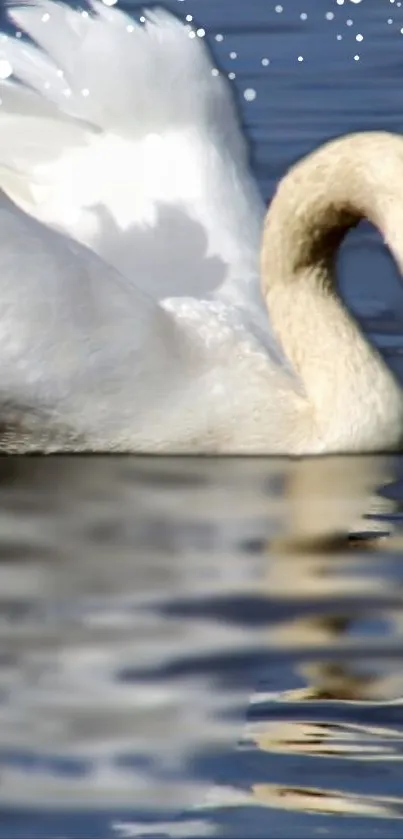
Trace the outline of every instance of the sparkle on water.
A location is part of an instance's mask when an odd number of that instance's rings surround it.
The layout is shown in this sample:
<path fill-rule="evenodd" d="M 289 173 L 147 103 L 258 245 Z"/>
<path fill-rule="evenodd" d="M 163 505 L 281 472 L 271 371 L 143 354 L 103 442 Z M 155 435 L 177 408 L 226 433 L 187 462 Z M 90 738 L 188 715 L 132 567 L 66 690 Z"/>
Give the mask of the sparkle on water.
<path fill-rule="evenodd" d="M 246 101 L 250 102 L 256 99 L 257 94 L 255 89 L 251 88 L 247 88 L 244 92 L 244 97 Z"/>
<path fill-rule="evenodd" d="M 340 19 L 340 14 L 337 16 L 333 10 L 328 9 L 323 11 L 325 19 L 331 23 L 337 20 L 339 24 L 349 27 L 354 27 L 355 21 L 350 17 Z M 274 4 L 268 8 L 268 14 L 280 14 L 289 12 L 292 6 L 283 4 Z M 258 92 L 255 88 L 249 87 L 243 91 L 243 98 L 248 102 L 252 102 L 258 97 Z M 356 5 L 360 4 L 363 0 L 333 0 L 337 6 L 347 8 L 349 3 Z M 189 26 L 189 37 L 194 38 L 197 36 L 202 38 L 206 34 L 205 30 L 201 28 L 194 30 Z M 225 54 L 232 62 L 242 58 L 237 51 L 233 50 Z M 271 65 L 272 59 L 264 57 L 260 59 L 260 66 L 265 69 Z M 361 32 L 357 32 L 353 34 L 354 40 L 359 43 L 363 43 L 365 39 L 365 35 Z M 308 56 L 302 53 L 294 57 L 297 63 L 301 66 Z M 361 56 L 352 50 L 350 54 L 350 60 L 356 62 L 360 62 Z M 220 32 L 214 35 L 214 40 L 219 43 L 223 42 L 225 38 L 225 34 Z M 309 16 L 307 12 L 298 12 L 298 17 L 301 22 L 307 21 Z M 343 36 L 340 32 L 334 33 L 334 29 L 331 28 L 332 36 L 339 42 L 343 41 Z M 227 69 L 227 77 L 231 80 L 236 79 L 236 73 Z M 187 14 L 184 19 L 190 24 L 193 20 L 193 15 Z M 402 4 L 401 0 L 389 0 L 399 8 Z M 388 18 L 387 22 L 390 26 L 394 22 L 392 18 Z M 403 35 L 403 26 L 399 31 Z M 301 35 L 307 31 L 301 29 Z M 178 2 L 184 2 L 184 0 L 178 0 Z"/>

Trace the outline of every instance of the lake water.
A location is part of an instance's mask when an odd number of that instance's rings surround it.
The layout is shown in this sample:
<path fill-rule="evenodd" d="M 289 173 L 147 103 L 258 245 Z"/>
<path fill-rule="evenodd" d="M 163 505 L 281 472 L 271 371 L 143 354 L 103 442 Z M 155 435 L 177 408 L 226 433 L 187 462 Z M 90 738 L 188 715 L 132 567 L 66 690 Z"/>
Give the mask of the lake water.
<path fill-rule="evenodd" d="M 403 620 L 402 461 L 401 457 L 305 460 L 61 458 L 0 460 L 0 839 L 113 839 L 215 836 L 225 839 L 401 837 L 403 813 Z M 353 129 L 403 129 L 403 6 L 383 0 L 351 2 L 283 0 L 281 12 L 265 0 L 173 0 L 165 5 L 184 16 L 191 13 L 205 32 L 220 67 L 233 74 L 244 123 L 252 141 L 254 169 L 267 199 L 289 164 L 327 139 Z M 396 369 L 402 371 L 403 294 L 392 262 L 372 230 L 364 227 L 350 236 L 339 261 L 342 292 Z M 368 538 L 344 540 L 339 535 L 349 529 Z"/>
<path fill-rule="evenodd" d="M 328 458 L 318 460 L 55 457 L 0 460 L 0 836 L 4 839 L 125 839 L 129 837 L 305 837 L 400 837 L 402 828 L 403 691 L 402 528 L 403 461 L 398 457 Z M 350 527 L 357 536 L 348 542 L 340 536 Z"/>

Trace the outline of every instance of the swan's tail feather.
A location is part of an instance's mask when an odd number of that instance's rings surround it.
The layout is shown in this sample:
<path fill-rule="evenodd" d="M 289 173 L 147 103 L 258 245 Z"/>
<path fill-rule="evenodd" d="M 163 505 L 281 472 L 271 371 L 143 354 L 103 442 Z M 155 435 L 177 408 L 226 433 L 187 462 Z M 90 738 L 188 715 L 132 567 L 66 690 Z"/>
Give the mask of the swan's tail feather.
<path fill-rule="evenodd" d="M 159 8 L 144 13 L 144 24 L 138 23 L 120 10 L 106 6 L 98 0 L 90 0 L 91 12 L 74 9 L 53 0 L 29 0 L 21 6 L 9 6 L 8 15 L 13 24 L 35 43 L 29 43 L 21 37 L 10 37 L 0 43 L 0 60 L 10 63 L 15 79 L 38 93 L 40 98 L 64 113 L 75 117 L 104 131 L 112 131 L 130 135 L 163 129 L 173 123 L 179 127 L 184 124 L 224 125 L 224 115 L 232 121 L 233 104 L 227 84 L 214 70 L 210 57 L 203 43 L 189 28 L 171 14 Z"/>

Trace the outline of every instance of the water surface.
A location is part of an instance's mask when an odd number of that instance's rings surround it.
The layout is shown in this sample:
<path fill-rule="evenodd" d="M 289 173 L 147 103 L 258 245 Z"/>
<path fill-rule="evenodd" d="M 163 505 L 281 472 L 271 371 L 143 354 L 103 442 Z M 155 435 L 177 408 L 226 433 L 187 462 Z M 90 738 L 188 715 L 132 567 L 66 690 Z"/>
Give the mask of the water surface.
<path fill-rule="evenodd" d="M 334 458 L 314 460 L 252 459 L 61 458 L 0 460 L 0 762 L 0 836 L 9 839 L 102 839 L 133 836 L 304 837 L 400 836 L 402 814 L 402 543 L 399 506 L 403 462 L 397 457 Z M 344 535 L 349 529 L 356 535 L 347 542 Z"/>

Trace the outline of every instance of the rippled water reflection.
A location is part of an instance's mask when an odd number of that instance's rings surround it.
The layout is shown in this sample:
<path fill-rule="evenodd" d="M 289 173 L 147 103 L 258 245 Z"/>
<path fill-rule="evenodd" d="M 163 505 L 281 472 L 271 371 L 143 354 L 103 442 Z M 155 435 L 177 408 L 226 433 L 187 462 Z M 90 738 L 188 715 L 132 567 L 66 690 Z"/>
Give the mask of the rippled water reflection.
<path fill-rule="evenodd" d="M 402 553 L 399 503 L 403 462 L 398 458 L 332 458 L 324 460 L 95 458 L 1 459 L 0 463 L 0 836 L 9 839 L 125 839 L 132 836 L 309 837 L 400 836 L 403 799 Z"/>

